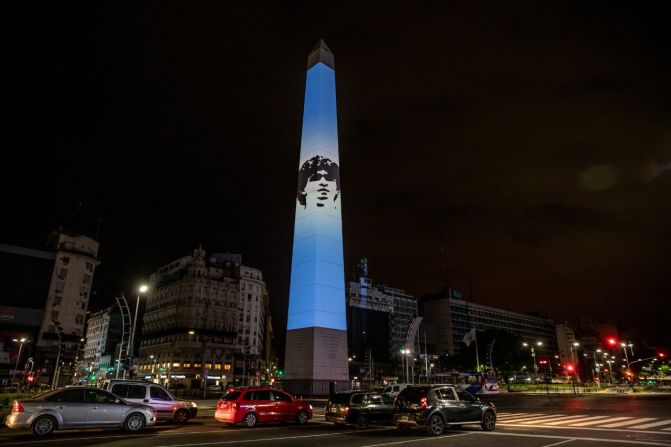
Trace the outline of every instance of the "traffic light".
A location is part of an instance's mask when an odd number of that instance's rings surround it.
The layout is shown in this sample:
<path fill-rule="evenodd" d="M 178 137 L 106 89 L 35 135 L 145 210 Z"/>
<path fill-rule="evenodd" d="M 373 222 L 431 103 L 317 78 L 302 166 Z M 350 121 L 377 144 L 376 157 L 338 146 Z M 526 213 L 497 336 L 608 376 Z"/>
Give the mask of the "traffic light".
<path fill-rule="evenodd" d="M 665 357 L 665 354 L 661 352 L 657 354 L 659 355 L 658 356 L 662 359 Z"/>
<path fill-rule="evenodd" d="M 279 375 L 277 376 L 281 376 L 283 375 L 283 371 L 282 370 L 278 370 L 277 374 Z"/>
<path fill-rule="evenodd" d="M 575 367 L 573 364 L 569 363 L 565 365 L 565 368 L 568 374 L 574 374 L 575 372 Z"/>
<path fill-rule="evenodd" d="M 607 340 L 607 342 L 609 346 L 613 346 L 617 345 L 617 340 L 613 337 L 609 337 Z"/>

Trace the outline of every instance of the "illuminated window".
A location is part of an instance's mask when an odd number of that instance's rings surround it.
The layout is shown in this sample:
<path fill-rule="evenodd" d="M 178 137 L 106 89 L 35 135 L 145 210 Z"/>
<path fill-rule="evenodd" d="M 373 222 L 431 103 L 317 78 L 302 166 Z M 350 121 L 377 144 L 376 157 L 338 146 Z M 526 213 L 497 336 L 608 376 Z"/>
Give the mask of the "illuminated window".
<path fill-rule="evenodd" d="M 227 363 L 227 364 L 224 365 L 224 370 L 226 371 L 230 371 L 231 367 L 231 365 Z"/>
<path fill-rule="evenodd" d="M 213 368 L 212 367 L 211 363 L 206 363 L 205 366 L 205 368 L 209 370 L 209 369 Z"/>
<path fill-rule="evenodd" d="M 184 368 L 191 368 L 191 364 L 186 362 L 183 365 Z"/>
<path fill-rule="evenodd" d="M 194 363 L 194 368 L 201 368 L 201 364 L 199 363 Z"/>
<path fill-rule="evenodd" d="M 172 362 L 172 367 L 175 368 L 179 368 L 180 364 L 179 362 L 174 362 L 173 364 Z"/>
<path fill-rule="evenodd" d="M 217 370 L 221 370 L 222 365 L 220 364 L 222 363 L 215 363 L 214 369 Z"/>

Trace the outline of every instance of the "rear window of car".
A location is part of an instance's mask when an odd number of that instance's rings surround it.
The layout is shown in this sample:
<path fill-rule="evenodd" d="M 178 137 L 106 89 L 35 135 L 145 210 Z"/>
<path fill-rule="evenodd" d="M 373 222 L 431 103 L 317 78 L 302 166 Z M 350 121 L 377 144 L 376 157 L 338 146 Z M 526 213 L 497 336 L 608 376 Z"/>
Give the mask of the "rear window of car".
<path fill-rule="evenodd" d="M 332 396 L 331 401 L 332 404 L 345 404 L 349 403 L 350 398 L 351 394 L 349 393 L 336 393 L 336 394 Z"/>
<path fill-rule="evenodd" d="M 400 401 L 417 402 L 421 399 L 427 396 L 429 389 L 428 387 L 408 387 L 403 390 L 399 394 L 397 399 Z"/>
<path fill-rule="evenodd" d="M 128 398 L 135 399 L 144 399 L 146 395 L 146 386 L 142 385 L 130 385 L 128 391 Z"/>
<path fill-rule="evenodd" d="M 224 394 L 221 399 L 223 400 L 232 401 L 237 400 L 241 393 L 240 391 L 229 391 Z"/>
<path fill-rule="evenodd" d="M 110 391 L 118 396 L 122 397 L 123 398 L 127 398 L 128 396 L 128 390 L 129 386 L 128 385 L 120 384 L 117 384 L 113 385 Z"/>

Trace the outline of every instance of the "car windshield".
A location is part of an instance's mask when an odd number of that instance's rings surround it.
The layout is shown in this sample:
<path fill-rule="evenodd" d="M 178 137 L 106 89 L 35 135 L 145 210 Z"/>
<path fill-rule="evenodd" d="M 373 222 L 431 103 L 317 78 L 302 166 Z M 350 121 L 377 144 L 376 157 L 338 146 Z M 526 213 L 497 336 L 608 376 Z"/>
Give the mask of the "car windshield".
<path fill-rule="evenodd" d="M 221 399 L 224 400 L 232 401 L 237 399 L 240 395 L 241 394 L 240 391 L 228 391 L 223 395 Z"/>

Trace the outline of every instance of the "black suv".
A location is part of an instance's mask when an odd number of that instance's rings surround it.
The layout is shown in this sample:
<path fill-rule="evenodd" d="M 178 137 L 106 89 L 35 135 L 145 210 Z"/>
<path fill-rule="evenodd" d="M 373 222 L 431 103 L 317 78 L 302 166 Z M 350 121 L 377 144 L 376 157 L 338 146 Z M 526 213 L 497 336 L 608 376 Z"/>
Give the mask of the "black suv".
<path fill-rule="evenodd" d="M 465 390 L 453 385 L 442 385 L 429 384 L 408 387 L 399 393 L 394 403 L 394 419 L 399 430 L 406 431 L 416 427 L 427 429 L 433 435 L 441 435 L 447 426 L 454 427 L 470 424 L 480 424 L 483 430 L 490 431 L 494 429 L 496 424 L 496 409 L 492 403 L 485 403 Z"/>
<path fill-rule="evenodd" d="M 376 392 L 367 392 L 349 391 L 345 392 L 337 393 L 331 397 L 326 407 L 325 418 L 327 422 L 332 422 L 337 426 L 343 426 L 347 424 L 352 424 L 364 429 L 371 423 L 393 423 L 393 399 L 389 396 Z"/>

